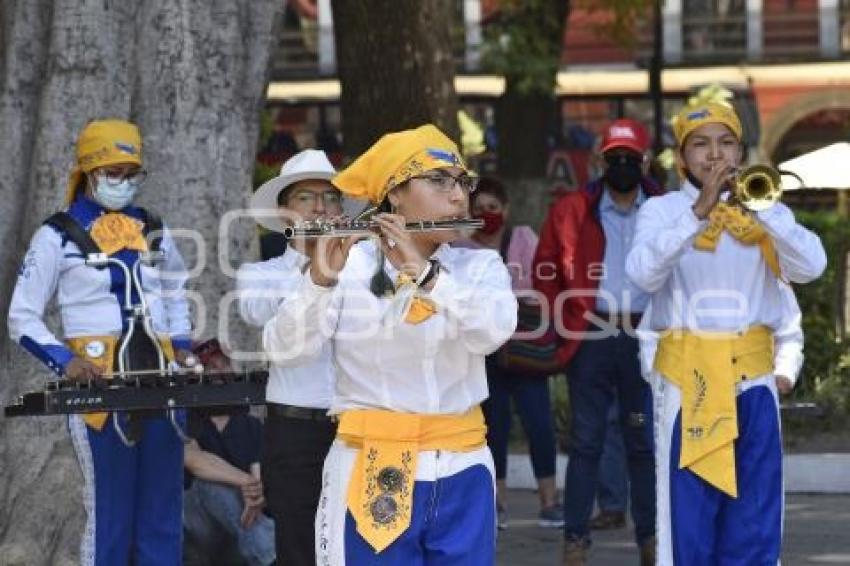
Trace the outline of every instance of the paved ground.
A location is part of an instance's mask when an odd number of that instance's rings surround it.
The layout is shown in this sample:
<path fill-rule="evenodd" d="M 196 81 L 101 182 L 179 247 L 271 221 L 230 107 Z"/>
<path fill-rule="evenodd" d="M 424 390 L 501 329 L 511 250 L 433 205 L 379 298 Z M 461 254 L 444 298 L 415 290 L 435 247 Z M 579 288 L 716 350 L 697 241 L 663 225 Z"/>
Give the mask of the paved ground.
<path fill-rule="evenodd" d="M 810 564 L 837 564 L 850 565 L 850 495 L 798 495 L 790 495 L 786 502 L 786 532 L 784 540 L 783 564 L 792 566 Z M 498 566 L 552 566 L 559 563 L 562 535 L 559 529 L 542 529 L 536 524 L 537 498 L 534 492 L 522 490 L 511 490 L 508 497 L 509 513 L 509 529 L 500 532 Z M 589 562 L 590 566 L 628 566 L 639 563 L 630 528 L 595 534 Z"/>

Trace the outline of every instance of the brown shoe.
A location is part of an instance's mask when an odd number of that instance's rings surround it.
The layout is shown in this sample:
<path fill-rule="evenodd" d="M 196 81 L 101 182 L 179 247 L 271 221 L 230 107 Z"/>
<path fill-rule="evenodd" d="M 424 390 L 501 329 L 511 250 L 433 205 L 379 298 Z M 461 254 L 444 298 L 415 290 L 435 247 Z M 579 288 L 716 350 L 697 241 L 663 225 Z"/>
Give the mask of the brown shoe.
<path fill-rule="evenodd" d="M 574 539 L 570 540 L 566 540 L 564 544 L 563 562 L 563 566 L 586 566 L 587 562 L 587 555 L 588 541 L 584 539 Z"/>
<path fill-rule="evenodd" d="M 590 520 L 589 525 L 590 529 L 595 530 L 611 530 L 624 528 L 626 523 L 625 517 L 625 513 L 620 511 L 600 511 L 597 515 Z"/>
<path fill-rule="evenodd" d="M 657 540 L 655 536 L 653 536 L 644 541 L 640 548 L 640 562 L 641 566 L 655 566 L 657 558 Z"/>

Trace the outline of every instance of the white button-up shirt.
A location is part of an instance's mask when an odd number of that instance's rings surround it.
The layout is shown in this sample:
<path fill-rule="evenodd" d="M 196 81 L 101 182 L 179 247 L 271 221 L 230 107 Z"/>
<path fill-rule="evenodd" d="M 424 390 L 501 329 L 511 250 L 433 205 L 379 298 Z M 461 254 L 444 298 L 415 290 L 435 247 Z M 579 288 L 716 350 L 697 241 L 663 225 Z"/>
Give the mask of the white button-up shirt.
<path fill-rule="evenodd" d="M 263 328 L 266 323 L 274 318 L 282 303 L 293 298 L 300 286 L 308 258 L 289 245 L 284 254 L 266 261 L 241 265 L 237 273 L 237 285 L 240 315 L 248 324 Z M 335 373 L 329 344 L 325 344 L 315 358 L 301 365 L 284 367 L 271 363 L 266 394 L 267 401 L 307 408 L 326 409 L 330 407 L 334 384 Z"/>
<path fill-rule="evenodd" d="M 648 327 L 655 331 L 673 328 L 708 331 L 739 331 L 753 325 L 766 325 L 775 331 L 783 327 L 783 301 L 780 281 L 772 273 L 763 258 L 759 247 L 744 245 L 723 231 L 715 251 L 699 251 L 692 246 L 696 237 L 709 224 L 693 215 L 692 207 L 699 194 L 695 187 L 686 182 L 682 190 L 648 200 L 640 209 L 634 241 L 626 263 L 627 274 L 635 284 L 652 294 Z M 826 254 L 818 236 L 796 223 L 792 211 L 781 202 L 755 215 L 771 237 L 776 249 L 783 278 L 791 282 L 806 283 L 821 275 L 826 265 Z"/>
<path fill-rule="evenodd" d="M 370 282 L 377 268 L 376 245 L 370 241 L 358 244 L 353 248 L 335 286 L 328 288 L 315 285 L 309 276 L 304 276 L 296 293 L 282 304 L 277 314 L 264 328 L 263 345 L 267 354 L 281 366 L 296 367 L 316 359 L 330 343 L 338 376 L 330 413 L 359 408 L 373 408 L 424 414 L 461 414 L 483 401 L 488 396 L 484 357 L 494 351 L 512 335 L 517 323 L 517 303 L 511 288 L 510 276 L 498 254 L 490 250 L 469 250 L 441 245 L 433 255 L 444 266 L 427 298 L 435 303 L 437 312 L 419 325 L 400 321 L 403 311 L 402 293 L 378 298 L 369 289 Z M 392 280 L 399 273 L 385 260 L 384 268 Z"/>

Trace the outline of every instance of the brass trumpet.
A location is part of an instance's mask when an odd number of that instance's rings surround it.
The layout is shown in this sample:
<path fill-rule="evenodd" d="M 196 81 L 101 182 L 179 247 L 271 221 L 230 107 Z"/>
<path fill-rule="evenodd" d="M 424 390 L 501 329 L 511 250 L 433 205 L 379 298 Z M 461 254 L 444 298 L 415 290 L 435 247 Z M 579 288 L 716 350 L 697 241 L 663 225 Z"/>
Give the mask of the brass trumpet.
<path fill-rule="evenodd" d="M 740 170 L 736 174 L 731 184 L 732 197 L 730 200 L 750 210 L 755 212 L 767 209 L 774 205 L 782 196 L 782 187 L 779 171 L 769 166 L 756 164 Z"/>

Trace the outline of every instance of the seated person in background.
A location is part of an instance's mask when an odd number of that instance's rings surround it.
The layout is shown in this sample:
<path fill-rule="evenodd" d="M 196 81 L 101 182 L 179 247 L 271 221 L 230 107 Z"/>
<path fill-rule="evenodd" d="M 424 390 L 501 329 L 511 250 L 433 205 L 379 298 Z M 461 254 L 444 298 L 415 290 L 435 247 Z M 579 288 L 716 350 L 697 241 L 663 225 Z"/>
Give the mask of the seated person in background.
<path fill-rule="evenodd" d="M 184 499 L 184 525 L 187 547 L 187 558 L 193 558 L 192 564 L 233 564 L 239 562 L 253 566 L 265 566 L 275 563 L 274 522 L 263 513 L 264 501 L 260 470 L 262 422 L 248 413 L 247 407 L 218 407 L 193 411 L 189 418 L 189 434 L 194 439 L 185 446 L 186 489 Z M 196 352 L 212 370 L 228 370 L 229 364 L 215 339 L 196 347 Z"/>

